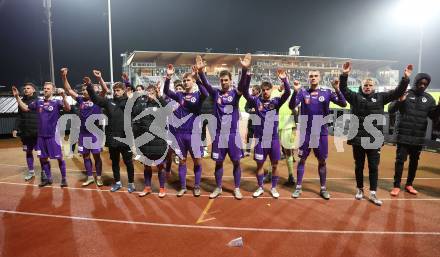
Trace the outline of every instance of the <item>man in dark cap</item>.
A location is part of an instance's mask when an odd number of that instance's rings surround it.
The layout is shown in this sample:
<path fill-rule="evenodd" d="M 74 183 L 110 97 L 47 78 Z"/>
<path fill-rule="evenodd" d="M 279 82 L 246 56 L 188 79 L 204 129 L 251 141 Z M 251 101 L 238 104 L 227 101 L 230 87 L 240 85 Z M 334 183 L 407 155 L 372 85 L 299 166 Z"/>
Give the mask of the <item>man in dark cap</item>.
<path fill-rule="evenodd" d="M 418 73 L 415 78 L 413 87 L 405 94 L 396 101 L 391 104 L 389 109 L 389 113 L 399 112 L 397 130 L 397 146 L 395 166 L 394 187 L 389 194 L 396 197 L 400 191 L 400 185 L 404 164 L 409 154 L 410 162 L 409 160 L 408 175 L 405 190 L 414 195 L 418 193 L 412 186 L 416 173 L 419 157 L 423 146 L 425 142 L 425 136 L 428 122 L 427 117 L 433 119 L 440 116 L 440 102 L 437 106 L 433 97 L 429 94 L 425 92 L 430 83 L 431 79 L 430 75 L 423 73 Z"/>

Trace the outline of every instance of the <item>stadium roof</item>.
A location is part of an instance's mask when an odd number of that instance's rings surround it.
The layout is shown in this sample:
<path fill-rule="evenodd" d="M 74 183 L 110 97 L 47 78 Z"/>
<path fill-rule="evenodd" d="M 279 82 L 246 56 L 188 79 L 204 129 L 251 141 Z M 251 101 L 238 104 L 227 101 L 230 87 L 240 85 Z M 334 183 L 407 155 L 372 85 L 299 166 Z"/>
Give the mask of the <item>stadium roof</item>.
<path fill-rule="evenodd" d="M 164 66 L 168 64 L 183 65 L 192 65 L 194 62 L 195 55 L 201 55 L 209 64 L 218 65 L 224 64 L 231 65 L 237 64 L 237 59 L 245 54 L 219 53 L 195 52 L 184 52 L 150 51 L 133 51 L 128 57 L 125 66 L 135 62 L 156 62 L 157 65 Z M 303 62 L 322 62 L 329 61 L 342 63 L 351 60 L 355 68 L 356 66 L 368 69 L 375 69 L 397 63 L 397 61 L 391 60 L 380 60 L 358 59 L 334 57 L 308 56 L 271 55 L 269 54 L 252 54 L 253 61 L 263 61 L 278 60 L 291 61 L 293 60 Z"/>

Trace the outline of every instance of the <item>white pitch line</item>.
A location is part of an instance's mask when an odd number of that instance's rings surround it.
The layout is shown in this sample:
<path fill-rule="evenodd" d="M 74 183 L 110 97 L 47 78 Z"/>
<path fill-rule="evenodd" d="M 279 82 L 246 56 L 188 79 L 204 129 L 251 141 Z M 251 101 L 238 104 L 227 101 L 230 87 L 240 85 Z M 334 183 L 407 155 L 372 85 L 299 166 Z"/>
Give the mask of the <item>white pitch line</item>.
<path fill-rule="evenodd" d="M 81 187 L 80 188 L 76 187 L 65 187 L 63 188 L 51 185 L 53 186 L 46 186 L 41 189 L 50 188 L 62 190 L 71 190 L 94 191 L 100 192 L 119 193 L 127 193 L 129 192 L 120 190 L 115 192 L 112 192 L 108 189 L 91 188 Z M 386 201 L 440 201 L 440 198 L 384 198 L 386 199 L 381 198 L 381 200 Z M 278 200 L 289 200 L 293 201 L 308 200 L 317 200 L 328 201 L 318 197 L 302 197 L 295 199 L 288 197 L 279 197 Z M 16 182 L 8 182 L 0 181 L 0 184 L 20 186 L 27 186 L 38 187 L 38 184 L 31 184 Z M 262 199 L 266 199 L 264 200 L 270 199 L 277 200 L 269 196 L 261 196 L 257 198 L 250 196 L 243 196 L 244 199 L 256 199 L 254 200 Z M 331 200 L 339 201 L 342 200 L 355 201 L 354 197 L 332 197 Z M 236 198 L 232 195 L 221 195 L 216 198 Z M 209 197 L 209 194 L 201 194 L 200 198 L 201 197 Z M 184 197 L 194 197 L 189 193 L 184 195 Z M 174 197 L 176 194 L 168 194 L 168 197 Z M 139 191 L 134 193 L 134 196 L 142 192 Z M 158 195 L 158 193 L 151 193 L 154 195 Z M 148 198 L 147 196 L 143 198 Z"/>
<path fill-rule="evenodd" d="M 0 213 L 5 213 L 19 215 L 65 219 L 81 221 L 104 222 L 108 223 L 127 224 L 150 226 L 175 228 L 196 229 L 212 230 L 231 231 L 240 231 L 263 232 L 295 233 L 324 234 L 362 234 L 385 235 L 420 235 L 424 236 L 428 235 L 435 236 L 440 236 L 440 232 L 418 231 L 420 232 L 410 231 L 379 231 L 357 230 L 316 230 L 294 229 L 259 228 L 245 227 L 229 227 L 213 226 L 193 225 L 181 224 L 159 223 L 135 221 L 119 220 L 83 217 L 79 216 L 57 215 L 18 211 L 2 210 L 0 208 Z"/>
<path fill-rule="evenodd" d="M 422 178 L 417 177 L 416 180 L 440 180 L 440 177 L 420 177 Z M 355 180 L 355 177 L 341 178 L 334 178 L 328 177 L 325 179 L 330 180 Z M 20 165 L 8 164 L 0 163 L 0 166 L 7 166 L 25 168 L 28 166 Z M 70 169 L 66 169 L 66 171 L 82 172 L 86 172 L 84 170 Z M 254 176 L 243 176 L 245 177 L 241 177 L 241 179 L 256 179 L 256 177 Z M 380 180 L 394 180 L 394 178 L 392 177 L 386 177 L 382 178 L 377 178 Z M 303 180 L 318 180 L 321 178 L 317 177 L 312 177 L 314 178 L 303 178 Z M 203 178 L 215 178 L 215 176 L 211 175 L 204 175 Z M 224 174 L 223 178 L 234 178 L 233 176 L 225 175 Z M 106 174 L 114 174 L 111 172 L 104 172 L 104 171 L 101 173 Z M 192 174 L 188 174 L 185 176 L 190 177 L 194 177 L 194 175 Z M 137 172 L 139 173 L 134 173 L 138 175 L 143 175 L 143 173 Z M 403 180 L 407 179 L 406 177 L 402 177 Z M 191 172 L 193 171 L 189 170 L 187 171 Z"/>

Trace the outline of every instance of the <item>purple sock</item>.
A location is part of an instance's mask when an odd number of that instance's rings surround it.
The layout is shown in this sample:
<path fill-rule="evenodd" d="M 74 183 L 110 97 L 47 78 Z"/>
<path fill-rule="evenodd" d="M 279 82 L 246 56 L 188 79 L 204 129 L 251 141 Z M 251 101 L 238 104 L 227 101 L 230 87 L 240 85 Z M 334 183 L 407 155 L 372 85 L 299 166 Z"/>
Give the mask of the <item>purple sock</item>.
<path fill-rule="evenodd" d="M 51 175 L 50 162 L 48 160 L 44 160 L 40 159 L 40 163 L 43 171 L 44 171 L 45 174 L 47 179 L 50 180 L 52 179 Z"/>
<path fill-rule="evenodd" d="M 272 188 L 276 188 L 278 183 L 279 177 L 280 176 L 273 176 L 272 174 Z"/>
<path fill-rule="evenodd" d="M 305 160 L 303 160 L 301 159 L 298 164 L 297 169 L 297 185 L 302 185 L 302 182 L 304 174 L 305 164 Z"/>
<path fill-rule="evenodd" d="M 326 165 L 325 163 L 323 164 L 319 164 L 318 168 L 320 179 L 320 181 L 321 187 L 325 187 L 326 185 Z"/>
<path fill-rule="evenodd" d="M 178 173 L 181 185 L 181 188 L 186 188 L 186 177 L 187 169 L 186 164 L 184 165 L 180 165 L 179 163 L 178 172 Z"/>
<path fill-rule="evenodd" d="M 195 187 L 199 187 L 200 185 L 201 179 L 202 169 L 201 165 L 195 165 L 194 167 L 195 183 Z"/>
<path fill-rule="evenodd" d="M 263 187 L 263 184 L 264 174 L 260 175 L 257 174 L 257 182 L 259 187 Z"/>
<path fill-rule="evenodd" d="M 27 165 L 29 170 L 34 170 L 34 158 L 32 152 L 33 151 L 26 151 L 26 159 Z"/>
<path fill-rule="evenodd" d="M 166 181 L 165 175 L 165 171 L 166 170 L 162 169 L 158 171 L 158 178 L 160 186 L 160 188 L 164 188 L 165 184 L 165 179 Z"/>
<path fill-rule="evenodd" d="M 102 174 L 102 160 L 100 154 L 96 154 L 95 156 L 94 154 L 95 167 L 97 176 L 101 176 Z"/>
<path fill-rule="evenodd" d="M 58 159 L 58 162 L 62 178 L 66 178 L 66 165 L 64 160 L 62 159 Z"/>
<path fill-rule="evenodd" d="M 240 187 L 241 175 L 241 170 L 239 162 L 238 164 L 234 164 L 233 169 L 234 182 L 235 188 L 239 188 Z"/>
<path fill-rule="evenodd" d="M 216 165 L 215 174 L 214 173 L 217 187 L 222 187 L 223 168 L 223 166 L 221 165 Z"/>
<path fill-rule="evenodd" d="M 144 183 L 146 187 L 151 187 L 152 172 L 151 168 L 148 168 L 144 167 Z"/>
<path fill-rule="evenodd" d="M 89 176 L 89 177 L 93 175 L 92 166 L 92 162 L 90 158 L 84 158 L 84 164 L 86 171 L 87 176 Z"/>

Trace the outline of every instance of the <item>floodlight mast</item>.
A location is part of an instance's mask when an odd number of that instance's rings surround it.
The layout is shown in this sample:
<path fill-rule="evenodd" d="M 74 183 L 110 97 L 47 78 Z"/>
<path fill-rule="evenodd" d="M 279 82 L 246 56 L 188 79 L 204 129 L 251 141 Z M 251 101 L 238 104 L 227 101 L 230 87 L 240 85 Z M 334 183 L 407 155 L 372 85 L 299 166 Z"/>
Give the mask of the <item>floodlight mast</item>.
<path fill-rule="evenodd" d="M 53 83 L 55 83 L 54 68 L 53 52 L 52 35 L 52 25 L 51 6 L 51 0 L 43 0 L 43 7 L 44 5 L 47 21 L 48 27 L 48 31 L 49 51 L 50 71 L 51 81 Z"/>

